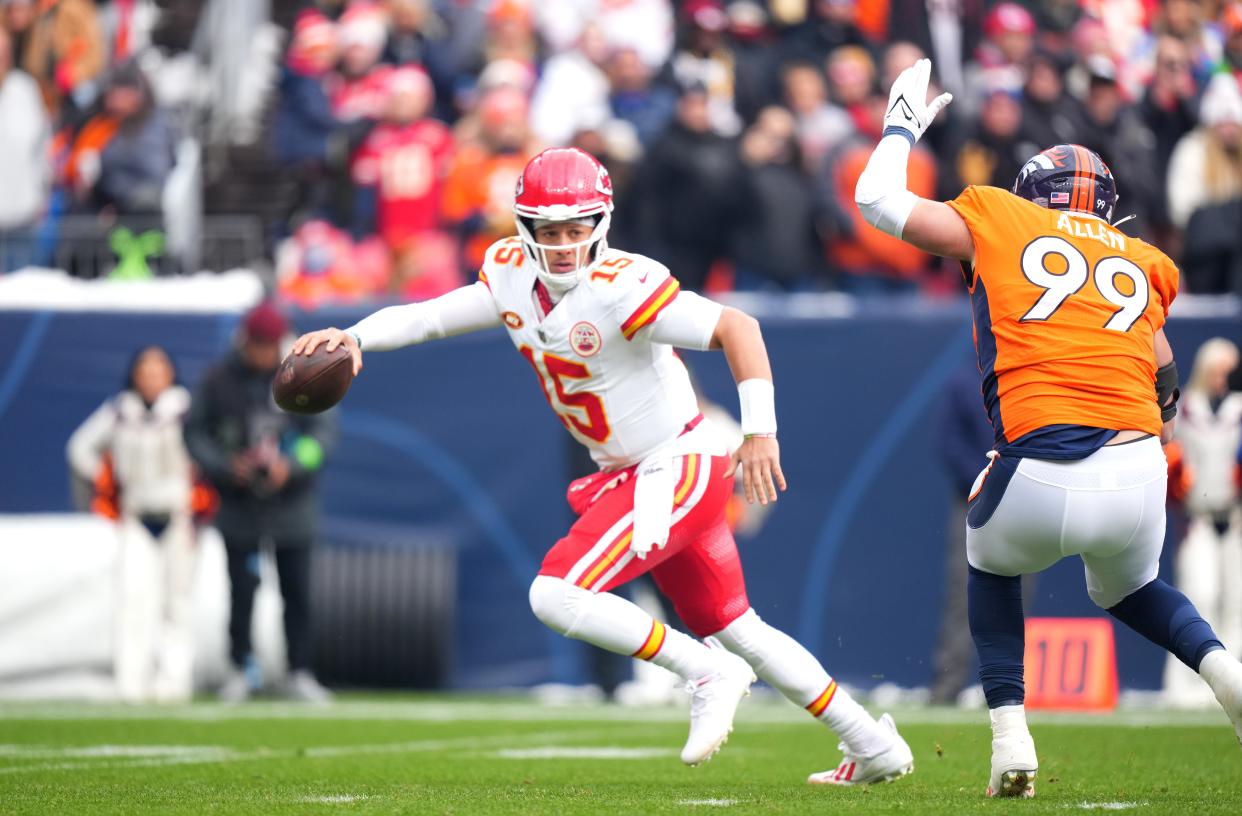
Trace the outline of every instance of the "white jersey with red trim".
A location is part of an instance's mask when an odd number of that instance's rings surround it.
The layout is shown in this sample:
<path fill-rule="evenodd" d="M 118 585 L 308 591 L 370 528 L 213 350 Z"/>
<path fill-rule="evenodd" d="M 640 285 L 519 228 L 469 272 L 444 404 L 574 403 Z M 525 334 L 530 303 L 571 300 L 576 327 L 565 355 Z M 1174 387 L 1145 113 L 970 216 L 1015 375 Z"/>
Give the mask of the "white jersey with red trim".
<path fill-rule="evenodd" d="M 526 256 L 516 236 L 491 245 L 479 277 L 488 288 L 514 345 L 535 371 L 548 402 L 574 438 L 588 447 L 595 462 L 605 471 L 632 466 L 677 440 L 700 414 L 686 368 L 665 339 L 654 330 L 663 317 L 684 347 L 707 348 L 722 307 L 690 293 L 685 293 L 666 267 L 644 256 L 608 248 L 602 261 L 546 313 L 536 290 L 535 262 Z M 704 454 L 718 452 L 720 438 L 704 429 L 704 434 L 695 433 Z M 679 309 L 669 308 L 677 300 L 684 301 Z M 676 328 L 669 315 L 678 315 Z"/>

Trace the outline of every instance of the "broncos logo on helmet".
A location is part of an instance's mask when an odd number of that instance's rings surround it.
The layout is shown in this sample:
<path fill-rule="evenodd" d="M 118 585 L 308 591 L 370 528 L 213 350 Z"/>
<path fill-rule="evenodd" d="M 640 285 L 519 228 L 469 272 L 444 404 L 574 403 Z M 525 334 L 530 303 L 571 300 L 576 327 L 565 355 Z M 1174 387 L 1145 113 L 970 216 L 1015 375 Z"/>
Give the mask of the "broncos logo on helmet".
<path fill-rule="evenodd" d="M 1117 199 L 1116 184 L 1110 170 L 1097 153 L 1078 145 L 1060 144 L 1047 149 L 1031 158 L 1020 171 L 1011 191 L 1016 195 L 1046 208 L 1069 210 L 1096 215 L 1111 225 Z"/>

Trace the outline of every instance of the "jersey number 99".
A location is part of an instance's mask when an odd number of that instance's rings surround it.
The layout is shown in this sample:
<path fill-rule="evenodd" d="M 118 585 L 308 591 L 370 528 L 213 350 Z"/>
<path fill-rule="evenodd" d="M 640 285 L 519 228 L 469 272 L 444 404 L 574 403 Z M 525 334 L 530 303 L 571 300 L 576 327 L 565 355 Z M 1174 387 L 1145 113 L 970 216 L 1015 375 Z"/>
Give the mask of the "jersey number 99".
<path fill-rule="evenodd" d="M 1142 269 L 1127 258 L 1112 256 L 1100 260 L 1089 273 L 1087 260 L 1083 253 L 1066 240 L 1056 236 L 1044 236 L 1034 240 L 1024 249 L 1021 260 L 1022 271 L 1027 280 L 1046 291 L 1021 318 L 1022 322 L 1048 320 L 1070 296 L 1080 291 L 1090 278 L 1101 295 L 1110 303 L 1118 307 L 1103 328 L 1122 332 L 1128 331 L 1147 309 L 1150 297 L 1149 283 Z M 1049 271 L 1045 263 L 1049 255 L 1059 256 L 1065 263 L 1065 272 L 1058 274 Z M 1117 287 L 1117 276 L 1127 278 L 1132 285 L 1132 293 L 1126 294 Z"/>

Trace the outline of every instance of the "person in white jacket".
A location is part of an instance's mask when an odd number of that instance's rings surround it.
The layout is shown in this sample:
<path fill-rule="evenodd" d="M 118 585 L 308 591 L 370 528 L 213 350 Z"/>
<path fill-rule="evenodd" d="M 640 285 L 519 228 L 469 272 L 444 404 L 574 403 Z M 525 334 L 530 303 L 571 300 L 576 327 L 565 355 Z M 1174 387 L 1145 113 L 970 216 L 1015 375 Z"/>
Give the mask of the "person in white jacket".
<path fill-rule="evenodd" d="M 1182 401 L 1181 418 L 1174 437 L 1182 447 L 1191 485 L 1185 501 L 1188 520 L 1186 535 L 1177 551 L 1175 569 L 1176 584 L 1209 619 L 1218 622 L 1221 641 L 1231 650 L 1242 648 L 1242 511 L 1239 506 L 1239 488 L 1235 472 L 1237 452 L 1242 441 L 1242 393 L 1229 391 L 1228 376 L 1239 365 L 1239 348 L 1224 337 L 1205 341 L 1196 354 L 1194 367 Z M 1214 702 L 1211 695 L 1188 668 L 1173 658 L 1165 665 L 1164 690 L 1167 703 L 1180 707 L 1207 707 Z"/>
<path fill-rule="evenodd" d="M 114 670 L 119 697 L 130 702 L 187 700 L 191 697 L 193 653 L 190 594 L 197 552 L 191 513 L 192 465 L 183 440 L 183 422 L 190 405 L 190 393 L 176 382 L 175 368 L 165 349 L 153 345 L 140 350 L 131 365 L 124 390 L 105 401 L 71 436 L 66 450 L 71 468 L 81 479 L 94 480 L 108 456 L 118 490 L 118 578 L 114 656 Z"/>

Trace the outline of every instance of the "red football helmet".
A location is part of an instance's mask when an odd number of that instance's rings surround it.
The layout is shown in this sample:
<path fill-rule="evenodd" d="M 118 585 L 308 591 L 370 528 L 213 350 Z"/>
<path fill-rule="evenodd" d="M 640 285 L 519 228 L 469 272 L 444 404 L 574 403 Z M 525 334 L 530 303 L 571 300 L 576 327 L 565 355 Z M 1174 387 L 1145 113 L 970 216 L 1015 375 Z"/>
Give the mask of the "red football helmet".
<path fill-rule="evenodd" d="M 603 259 L 613 206 L 611 181 L 607 171 L 599 161 L 589 154 L 576 148 L 553 148 L 541 152 L 528 163 L 517 182 L 514 210 L 517 229 L 529 255 L 537 260 L 537 273 L 548 287 L 564 291 L 576 284 L 581 274 Z M 593 226 L 592 233 L 586 241 L 564 246 L 538 244 L 534 235 L 537 224 L 549 221 L 573 221 Z M 550 273 L 546 253 L 550 250 L 580 249 L 586 247 L 586 263 L 570 273 Z"/>

